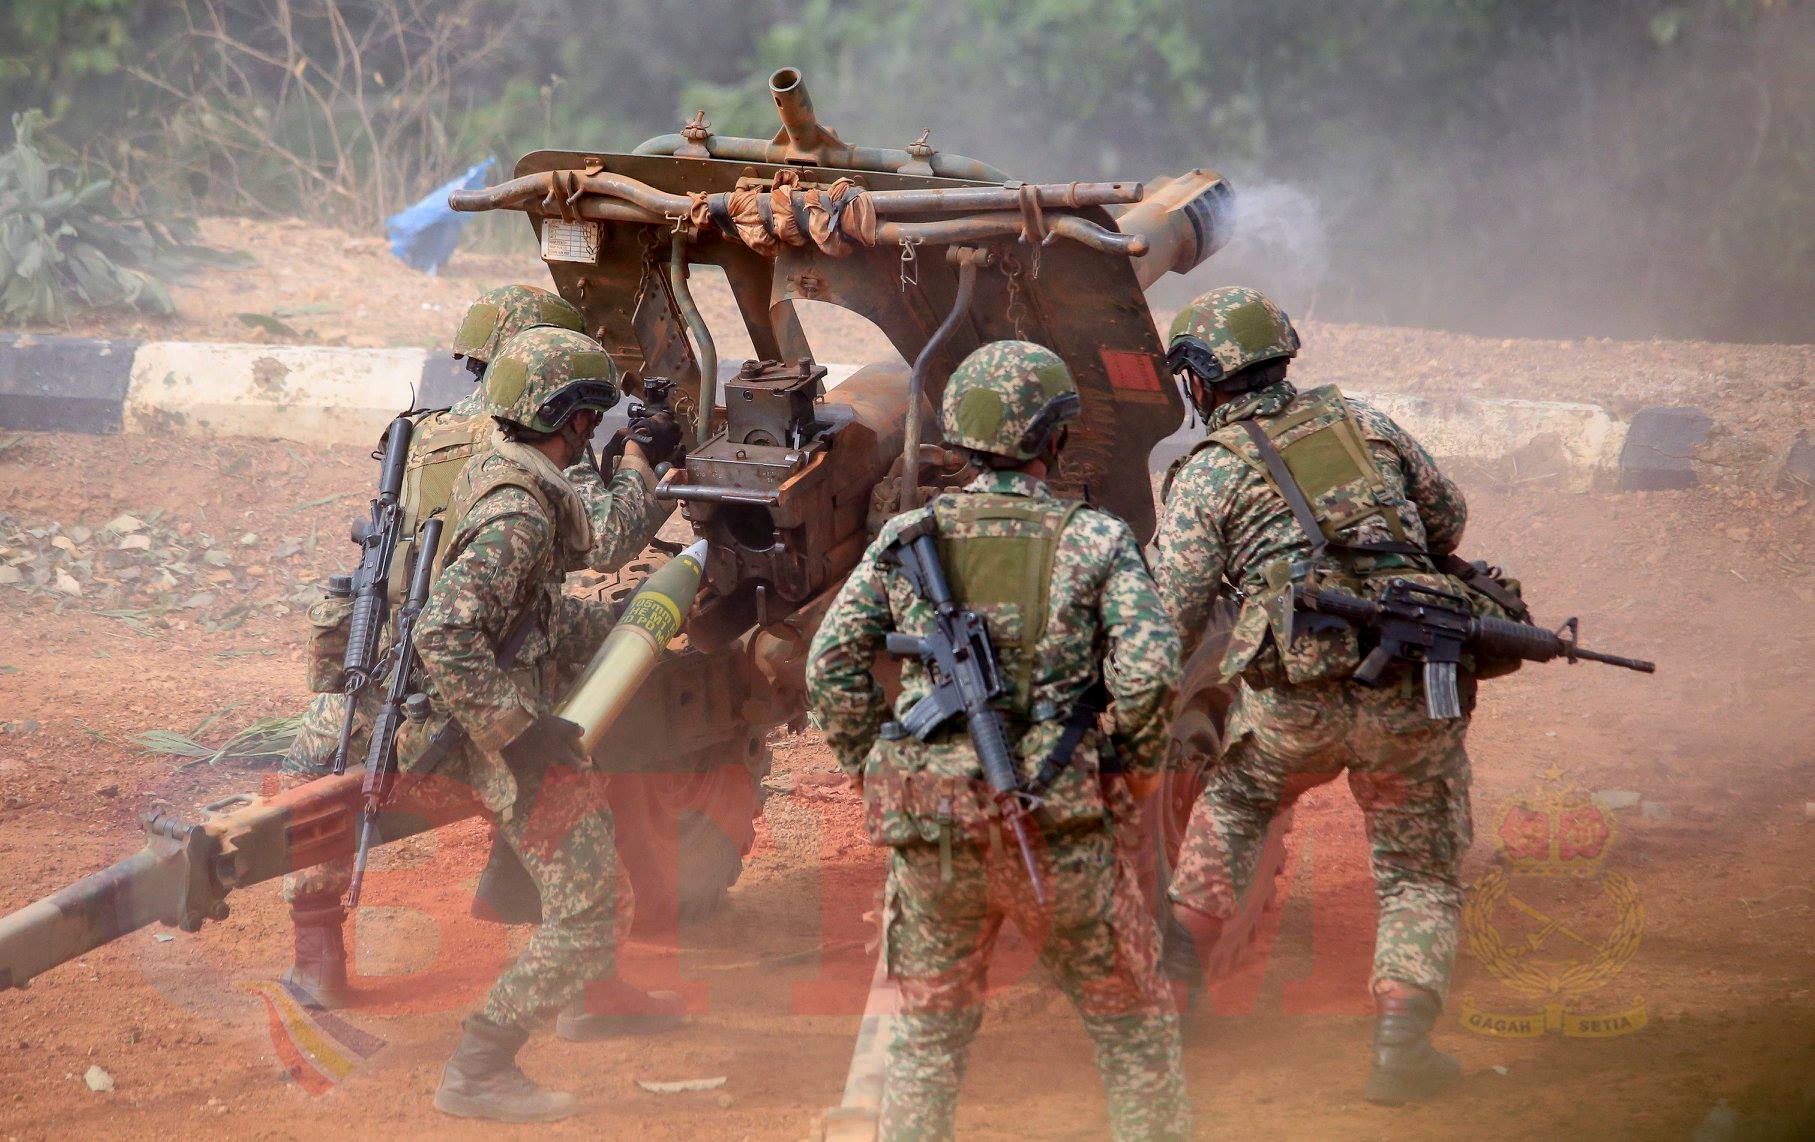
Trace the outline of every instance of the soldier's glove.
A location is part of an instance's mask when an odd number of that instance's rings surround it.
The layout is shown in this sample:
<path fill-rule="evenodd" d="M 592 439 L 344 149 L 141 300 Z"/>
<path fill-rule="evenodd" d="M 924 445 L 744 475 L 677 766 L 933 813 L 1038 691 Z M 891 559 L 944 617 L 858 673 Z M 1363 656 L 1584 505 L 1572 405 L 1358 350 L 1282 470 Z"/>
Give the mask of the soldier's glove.
<path fill-rule="evenodd" d="M 551 713 L 544 713 L 500 751 L 513 770 L 538 765 L 566 765 L 578 769 L 590 768 L 590 762 L 582 747 L 583 730 L 579 725 Z"/>
<path fill-rule="evenodd" d="M 630 438 L 639 445 L 650 465 L 655 466 L 671 460 L 679 449 L 682 439 L 681 427 L 671 412 L 663 408 L 633 422 L 630 426 Z"/>

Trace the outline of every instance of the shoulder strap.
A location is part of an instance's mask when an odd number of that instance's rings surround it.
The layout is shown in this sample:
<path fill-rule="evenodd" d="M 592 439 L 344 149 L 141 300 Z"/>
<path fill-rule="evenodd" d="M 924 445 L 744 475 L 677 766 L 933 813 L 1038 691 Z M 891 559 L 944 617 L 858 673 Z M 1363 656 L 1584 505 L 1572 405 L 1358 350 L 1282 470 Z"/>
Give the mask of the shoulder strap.
<path fill-rule="evenodd" d="M 1255 419 L 1245 419 L 1239 422 L 1258 451 L 1269 473 L 1311 546 L 1311 560 L 1320 559 L 1330 544 L 1310 504 L 1265 429 Z"/>
<path fill-rule="evenodd" d="M 1409 542 L 1389 541 L 1362 543 L 1345 543 L 1329 540 L 1302 490 L 1267 433 L 1253 418 L 1238 422 L 1249 437 L 1311 546 L 1311 560 L 1318 560 L 1330 548 L 1368 554 L 1394 554 L 1432 558 L 1430 551 Z"/>

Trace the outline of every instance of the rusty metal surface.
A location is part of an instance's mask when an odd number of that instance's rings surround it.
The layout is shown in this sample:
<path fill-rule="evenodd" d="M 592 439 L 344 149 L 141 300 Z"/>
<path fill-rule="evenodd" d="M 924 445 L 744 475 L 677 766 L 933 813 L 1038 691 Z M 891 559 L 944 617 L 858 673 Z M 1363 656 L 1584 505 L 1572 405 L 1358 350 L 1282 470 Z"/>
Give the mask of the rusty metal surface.
<path fill-rule="evenodd" d="M 1076 377 L 1085 406 L 1083 419 L 1075 425 L 1057 482 L 1064 494 L 1084 493 L 1128 520 L 1143 540 L 1151 535 L 1155 520 L 1144 464 L 1127 463 L 1176 429 L 1183 416 L 1182 404 L 1165 371 L 1162 346 L 1129 258 L 1063 241 L 1039 248 L 1000 237 L 984 245 L 999 256 L 1000 267 L 981 273 L 973 312 L 929 370 L 928 398 L 936 403 L 946 375 L 964 355 L 986 340 L 1022 337 L 1044 343 L 1064 357 Z M 813 247 L 786 247 L 773 262 L 708 229 L 687 247 L 691 263 L 721 265 L 738 295 L 747 330 L 761 352 L 778 342 L 777 325 L 792 323 L 792 300 L 828 301 L 876 323 L 906 361 L 917 358 L 956 293 L 956 273 L 939 258 L 922 256 L 916 286 L 902 289 L 899 246 L 878 245 L 836 259 Z M 606 221 L 595 264 L 548 263 L 559 291 L 586 312 L 588 323 L 623 368 L 643 371 L 643 350 L 636 337 L 633 318 L 650 238 L 666 253 L 668 228 Z M 594 168 L 679 195 L 730 191 L 744 178 L 770 182 L 781 169 L 797 169 L 803 179 L 828 183 L 848 172 L 700 159 L 542 150 L 520 160 L 515 175 Z M 861 179 L 871 190 L 933 190 L 964 185 L 933 177 L 867 172 Z M 1101 207 L 1047 214 L 1048 225 L 1072 217 L 1112 232 L 1116 224 Z M 761 290 L 768 277 L 767 321 L 746 300 Z M 838 346 L 809 345 L 818 359 L 839 360 Z M 531 213 L 538 237 L 546 218 Z"/>
<path fill-rule="evenodd" d="M 608 172 L 562 169 L 515 177 L 495 186 L 451 192 L 449 206 L 462 213 L 501 209 L 524 209 L 554 216 L 576 215 L 585 196 L 614 201 L 626 208 L 614 220 L 656 223 L 686 212 L 693 204 L 686 195 L 669 193 L 647 183 Z M 1021 184 L 1015 187 L 961 186 L 872 192 L 872 202 L 879 217 L 948 212 L 1006 211 L 1020 208 L 1025 194 L 1043 207 L 1056 209 L 1140 203 L 1145 189 L 1139 182 L 1073 182 L 1045 184 Z"/>
<path fill-rule="evenodd" d="M 902 149 L 848 146 L 831 129 L 819 123 L 801 73 L 797 68 L 783 67 L 771 74 L 769 88 L 783 126 L 771 140 L 715 136 L 702 109 L 678 133 L 647 140 L 636 148 L 634 153 L 708 157 L 782 163 L 793 162 L 871 171 L 893 171 L 990 182 L 1007 182 L 1007 176 L 997 169 L 964 156 L 941 153 L 929 144 L 930 130 L 923 130 L 917 141 Z"/>

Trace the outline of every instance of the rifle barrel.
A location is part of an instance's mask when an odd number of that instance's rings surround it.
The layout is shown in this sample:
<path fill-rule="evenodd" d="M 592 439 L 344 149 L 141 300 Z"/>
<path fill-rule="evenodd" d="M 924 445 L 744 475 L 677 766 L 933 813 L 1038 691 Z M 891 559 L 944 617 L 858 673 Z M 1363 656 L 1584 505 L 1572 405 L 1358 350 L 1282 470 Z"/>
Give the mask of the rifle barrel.
<path fill-rule="evenodd" d="M 1012 829 L 1029 877 L 1032 893 L 1037 904 L 1044 906 L 1047 902 L 1047 896 L 1027 827 L 1025 810 L 1017 806 L 1014 810 L 1005 811 L 1004 816 Z"/>
<path fill-rule="evenodd" d="M 1651 661 L 1609 654 L 1585 649 L 1572 645 L 1566 652 L 1570 659 L 1581 659 L 1613 665 L 1643 673 L 1655 673 L 1656 665 Z"/>

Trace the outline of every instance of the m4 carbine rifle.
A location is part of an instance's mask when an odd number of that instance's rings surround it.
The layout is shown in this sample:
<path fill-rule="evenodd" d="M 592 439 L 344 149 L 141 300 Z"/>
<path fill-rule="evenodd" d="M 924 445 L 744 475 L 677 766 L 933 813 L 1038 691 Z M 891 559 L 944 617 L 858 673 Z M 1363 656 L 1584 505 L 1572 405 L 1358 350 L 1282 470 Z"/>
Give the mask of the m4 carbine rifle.
<path fill-rule="evenodd" d="M 1384 671 L 1395 659 L 1422 663 L 1427 710 L 1434 720 L 1462 716 L 1457 673 L 1462 651 L 1466 648 L 1478 655 L 1540 662 L 1562 657 L 1572 664 L 1579 660 L 1601 662 L 1645 673 L 1656 671 L 1652 662 L 1588 650 L 1578 646 L 1578 620 L 1572 616 L 1558 631 L 1476 614 L 1465 596 L 1395 578 L 1376 602 L 1333 590 L 1298 588 L 1293 593 L 1293 610 L 1337 619 L 1372 633 L 1377 641 L 1352 677 L 1363 685 L 1380 685 Z"/>
<path fill-rule="evenodd" d="M 902 730 L 924 742 L 952 718 L 962 713 L 999 813 L 1011 829 L 1026 866 L 1036 903 L 1046 904 L 1046 896 L 1027 825 L 1033 800 L 1023 789 L 1014 757 L 1007 744 L 1001 720 L 991 702 L 1007 692 L 984 620 L 973 611 L 960 608 L 953 598 L 938 554 L 933 523 L 928 518 L 902 529 L 889 553 L 907 577 L 912 588 L 935 609 L 933 632 L 924 637 L 898 632 L 887 633 L 885 644 L 890 655 L 918 658 L 927 669 L 931 688 L 900 720 Z"/>
<path fill-rule="evenodd" d="M 388 593 L 392 561 L 403 532 L 405 521 L 401 495 L 415 423 L 408 414 L 396 417 L 384 434 L 379 493 L 371 502 L 369 519 L 356 524 L 351 537 L 361 548 L 360 562 L 352 577 L 338 577 L 353 601 L 343 662 L 345 702 L 341 731 L 332 762 L 332 773 L 343 774 L 357 717 L 358 700 L 377 672 L 379 665 L 379 644 L 388 615 Z"/>

